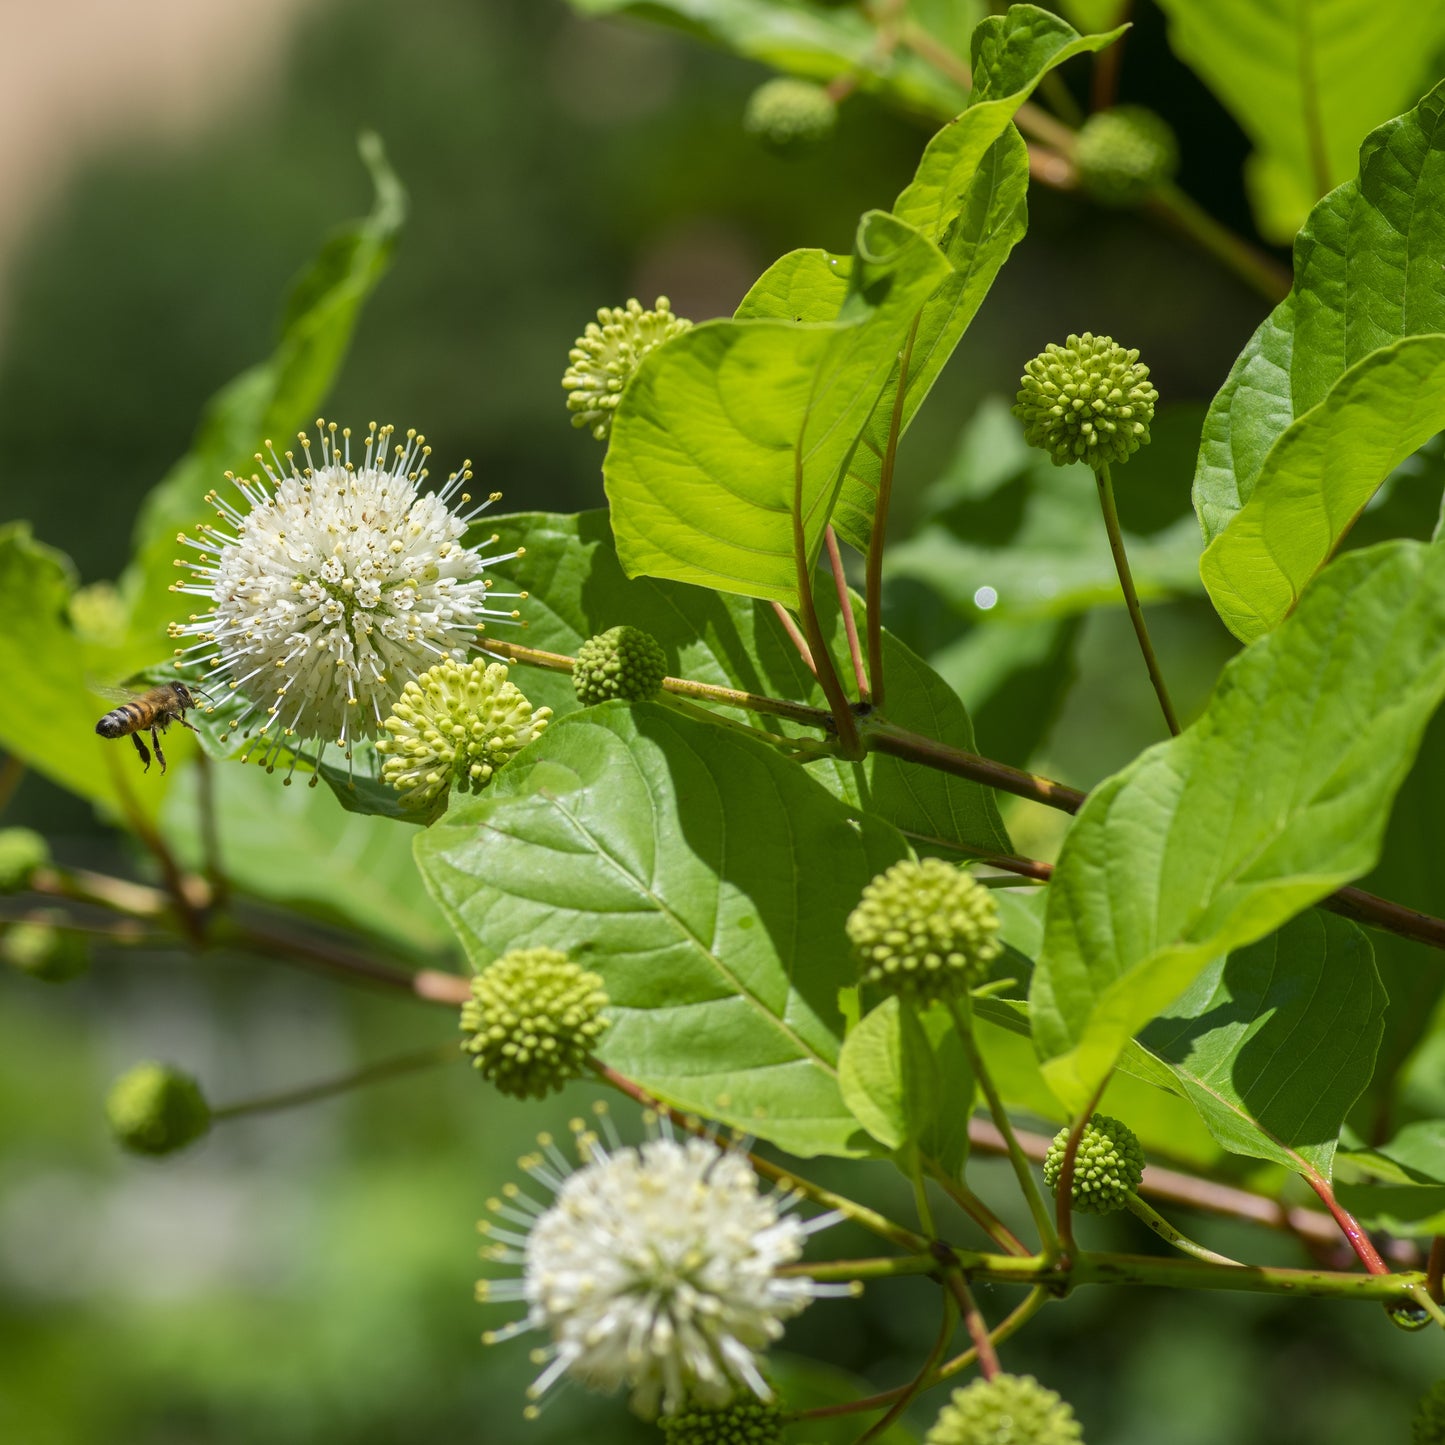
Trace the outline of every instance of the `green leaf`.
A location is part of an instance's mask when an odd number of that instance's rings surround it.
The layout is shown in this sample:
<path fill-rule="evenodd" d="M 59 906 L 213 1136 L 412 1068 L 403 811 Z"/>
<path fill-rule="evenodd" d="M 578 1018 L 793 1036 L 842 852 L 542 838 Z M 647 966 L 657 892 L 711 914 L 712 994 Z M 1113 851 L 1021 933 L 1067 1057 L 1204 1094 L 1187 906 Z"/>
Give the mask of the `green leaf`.
<path fill-rule="evenodd" d="M 665 580 L 625 577 L 615 553 L 605 512 L 576 515 L 530 514 L 498 519 L 497 526 L 509 540 L 524 543 L 525 555 L 505 569 L 512 584 L 529 592 L 527 645 L 572 656 L 584 639 L 624 622 L 650 632 L 664 646 L 671 675 L 824 707 L 822 690 L 766 605 Z M 846 801 L 888 821 L 925 847 L 938 843 L 981 853 L 1012 851 L 991 789 L 876 753 L 857 764 L 825 759 L 809 765 L 809 774 Z M 957 695 L 909 649 L 885 632 L 884 657 L 889 683 L 888 718 L 903 726 L 972 751 L 973 728 Z M 511 676 L 535 705 L 550 705 L 559 717 L 579 707 L 568 676 L 518 667 Z M 836 656 L 845 648 L 840 612 L 830 593 L 819 601 L 824 634 Z M 726 715 L 787 735 L 817 737 L 817 730 L 777 718 L 727 710 Z"/>
<path fill-rule="evenodd" d="M 806 0 L 568 0 L 574 9 L 587 16 L 627 15 L 673 28 L 802 78 L 827 81 L 843 75 L 856 79 L 862 89 L 910 110 L 941 116 L 955 114 L 963 100 L 962 92 L 940 72 L 903 46 L 880 47 L 876 25 L 856 7 L 810 3 Z M 942 0 L 957 13 L 976 19 L 984 7 L 976 0 Z"/>
<path fill-rule="evenodd" d="M 411 959 L 426 960 L 449 951 L 454 943 L 446 919 L 421 885 L 411 850 L 413 832 L 386 821 L 345 812 L 327 789 L 298 782 L 288 787 L 259 767 L 227 763 L 213 769 L 221 852 L 226 875 L 239 892 L 351 929 L 376 935 Z M 202 861 L 196 769 L 188 769 L 167 797 L 163 814 L 164 830 L 188 864 L 199 867 Z"/>
<path fill-rule="evenodd" d="M 300 426 L 312 423 L 348 348 L 360 310 L 388 266 L 406 211 L 406 195 L 387 163 L 379 140 L 369 133 L 361 138 L 361 154 L 370 172 L 376 195 L 370 214 L 330 237 L 292 288 L 274 354 L 229 383 L 207 405 L 191 448 L 147 498 L 136 526 L 136 556 L 119 583 L 130 610 L 124 642 L 91 647 L 89 664 L 97 677 L 112 682 L 154 662 L 166 650 L 167 624 L 179 615 L 178 599 L 169 589 L 175 578 L 176 532 L 193 525 L 206 509 L 205 494 L 220 483 L 227 469 L 248 473 L 264 438 L 276 438 L 279 445 Z"/>
<path fill-rule="evenodd" d="M 1366 1228 L 1383 1230 L 1400 1237 L 1426 1238 L 1445 1233 L 1445 1120 L 1420 1120 L 1401 1129 L 1392 1140 L 1376 1149 L 1341 1150 L 1339 1158 L 1343 1178 L 1335 1190 L 1338 1201 L 1353 1213 Z"/>
<path fill-rule="evenodd" d="M 843 924 L 867 881 L 907 852 L 896 831 L 850 810 L 768 746 L 653 704 L 608 703 L 562 719 L 500 773 L 487 794 L 454 805 L 444 820 L 415 839 L 422 874 L 478 968 L 510 948 L 534 942 L 567 951 L 604 976 L 613 1022 L 600 1051 L 605 1061 L 668 1102 L 752 1132 L 794 1153 L 852 1155 L 866 1148 L 838 1090 L 836 1069 L 842 1026 L 837 990 L 853 978 Z"/>
<path fill-rule="evenodd" d="M 1170 21 L 1170 41 L 1177 54 L 1204 79 L 1249 136 L 1260 160 L 1292 195 L 1314 200 L 1352 175 L 1356 148 L 1369 131 L 1411 104 L 1435 76 L 1429 68 L 1445 38 L 1445 10 L 1416 0 L 1159 0 Z M 1294 227 L 1278 224 L 1267 233 L 1273 241 L 1289 241 Z M 1295 226 L 1303 216 L 1302 208 L 1293 215 Z"/>
<path fill-rule="evenodd" d="M 974 1083 L 964 1049 L 947 1011 L 937 1006 L 921 1014 L 891 997 L 870 1012 L 847 1035 L 838 1062 L 839 1085 L 845 1104 L 873 1138 L 892 1151 L 916 1144 L 923 1154 L 956 1176 L 961 1171 L 968 1152 L 967 1120 L 972 1111 Z"/>
<path fill-rule="evenodd" d="M 1181 736 L 1149 750 L 1092 792 L 1066 838 L 1050 890 L 1045 945 L 1032 981 L 1033 1028 L 1049 1082 L 1070 1107 L 1083 1108 L 1131 1035 L 1175 1000 L 1213 960 L 1258 939 L 1374 865 L 1393 797 L 1409 768 L 1426 724 L 1445 691 L 1445 548 L 1396 541 L 1346 555 L 1323 572 L 1290 619 L 1229 663 L 1203 716 Z"/>
<path fill-rule="evenodd" d="M 1359 178 L 1340 187 L 1316 206 L 1296 244 L 1294 287 L 1249 341 L 1208 411 L 1196 471 L 1193 495 L 1207 545 L 1213 546 L 1245 508 L 1264 509 L 1269 491 L 1302 468 L 1307 450 L 1332 428 L 1336 442 L 1342 437 L 1332 413 L 1349 404 L 1343 422 L 1360 430 L 1349 442 L 1348 466 L 1317 491 L 1317 503 L 1346 527 L 1361 503 L 1354 499 L 1372 467 L 1385 461 L 1392 437 L 1355 398 L 1379 387 L 1393 369 L 1406 387 L 1427 379 L 1430 345 L 1362 366 L 1375 354 L 1407 338 L 1445 332 L 1445 290 L 1434 282 L 1445 263 L 1445 235 L 1432 219 L 1445 200 L 1445 86 L 1440 86 L 1409 113 L 1371 133 L 1360 150 Z M 1251 583 L 1236 566 L 1230 585 L 1252 598 Z M 1302 423 L 1295 437 L 1287 437 L 1297 420 Z"/>
<path fill-rule="evenodd" d="M 950 269 L 941 252 L 918 233 L 885 213 L 869 212 L 859 226 L 847 298 L 835 321 L 806 325 L 768 320 L 708 322 L 651 352 L 629 382 L 615 419 L 604 471 L 619 555 L 628 574 L 667 577 L 797 607 L 799 582 L 795 542 L 810 566 L 817 556 L 846 468 L 916 313 Z"/>
<path fill-rule="evenodd" d="M 1305 586 L 1327 561 L 1385 478 L 1407 457 L 1445 425 L 1445 335 L 1433 333 L 1407 338 L 1369 354 L 1341 376 L 1324 400 L 1295 420 L 1270 449 L 1250 494 L 1224 531 L 1215 536 L 1200 562 L 1201 575 L 1220 616 L 1236 635 L 1246 642 L 1272 629 L 1296 604 Z"/>
<path fill-rule="evenodd" d="M 1145 1028 L 1138 1042 L 1168 1066 L 1218 1142 L 1231 1152 L 1282 1164 L 1300 1173 L 1329 1180 L 1341 1126 L 1371 1077 L 1382 1032 L 1386 997 L 1375 968 L 1369 940 L 1355 924 L 1330 913 L 1311 909 L 1269 936 L 1209 965 L 1176 1005 Z"/>

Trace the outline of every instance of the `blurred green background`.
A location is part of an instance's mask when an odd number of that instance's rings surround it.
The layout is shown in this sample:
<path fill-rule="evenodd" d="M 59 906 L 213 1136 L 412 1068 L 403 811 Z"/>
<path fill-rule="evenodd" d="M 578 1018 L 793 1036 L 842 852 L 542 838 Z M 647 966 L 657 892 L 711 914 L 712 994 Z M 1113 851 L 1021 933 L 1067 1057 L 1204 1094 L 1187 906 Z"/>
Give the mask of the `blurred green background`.
<path fill-rule="evenodd" d="M 846 250 L 859 212 L 891 201 L 910 174 L 928 132 L 855 98 L 830 145 L 799 160 L 773 158 L 742 135 L 739 115 L 762 70 L 659 33 L 576 19 L 559 0 L 274 0 L 175 5 L 136 4 L 113 32 L 82 2 L 26 13 L 6 42 L 24 122 L 0 185 L 0 521 L 25 516 L 93 582 L 119 573 L 138 502 L 187 444 L 205 398 L 268 349 L 286 285 L 326 232 L 370 203 L 356 132 L 377 129 L 413 201 L 397 264 L 368 308 L 327 415 L 360 427 L 371 418 L 424 429 L 447 469 L 464 455 L 515 510 L 601 505 L 600 447 L 568 424 L 559 382 L 570 342 L 597 307 L 664 294 L 693 319 L 728 313 L 771 258 L 797 245 Z M 190 1154 L 157 1166 L 120 1157 L 104 1133 L 99 1104 L 108 1078 L 139 1057 L 162 1056 L 196 1073 L 218 1103 L 305 1082 L 447 1036 L 444 1012 L 348 992 L 250 960 L 135 949 L 104 954 L 88 978 L 64 990 L 0 976 L 0 1438 L 23 1445 L 230 1445 L 234 1442 L 554 1441 L 651 1439 L 623 1408 L 564 1391 L 524 1423 L 527 1342 L 483 1351 L 477 1337 L 499 1318 L 472 1303 L 474 1220 L 536 1134 L 580 1107 L 506 1105 L 457 1064 L 302 1111 L 226 1127 Z M 1034 188 L 1031 227 L 904 447 L 897 533 L 962 515 L 1007 534 L 1014 477 L 995 405 L 1042 344 L 1086 327 L 1141 348 L 1173 418 L 1157 463 L 1132 473 L 1121 502 L 1126 528 L 1157 538 L 1185 517 L 1200 412 L 1267 305 L 1189 249 L 1137 220 Z M 1006 1355 L 1073 1399 L 1095 1445 L 1278 1445 L 1403 1439 L 1414 1396 L 1439 1369 L 1436 1339 L 1395 1332 L 1373 1308 L 1098 1292 L 1046 1313 Z M 997 619 L 923 585 L 927 561 L 895 579 L 890 621 L 948 674 L 976 714 L 982 750 L 1089 786 L 1158 736 L 1153 700 L 1121 612 Z M 1239 131 L 1167 49 L 1158 12 L 1141 4 L 1123 73 L 1123 98 L 1159 106 L 1182 132 L 1185 189 L 1246 232 Z M 874 1289 L 867 1310 L 820 1303 L 790 1330 L 789 1347 L 888 1386 L 906 1377 L 933 1339 L 932 1287 L 912 1281 Z M 1185 597 L 1150 610 L 1158 644 L 1183 709 L 1197 708 L 1233 645 L 1205 605 Z M 27 776 L 3 818 L 43 829 L 65 860 L 145 873 L 86 806 Z M 443 936 L 415 877 L 402 871 L 375 886 L 402 944 L 444 963 Z M 319 863 L 349 822 L 323 790 L 305 800 Z M 250 775 L 233 786 L 236 817 L 270 822 L 268 780 Z M 1288 1245 L 1201 1225 L 1222 1248 L 1299 1262 Z M 1049 854 L 1058 825 L 1015 810 L 1020 851 Z M 247 871 L 267 868 L 265 828 L 236 826 Z M 1146 1250 L 1149 1236 L 1120 1224 L 1119 1240 Z M 29 133 L 45 165 L 21 163 Z M 868 1249 L 840 1232 L 825 1247 Z M 1064 76 L 1082 96 L 1087 67 Z"/>

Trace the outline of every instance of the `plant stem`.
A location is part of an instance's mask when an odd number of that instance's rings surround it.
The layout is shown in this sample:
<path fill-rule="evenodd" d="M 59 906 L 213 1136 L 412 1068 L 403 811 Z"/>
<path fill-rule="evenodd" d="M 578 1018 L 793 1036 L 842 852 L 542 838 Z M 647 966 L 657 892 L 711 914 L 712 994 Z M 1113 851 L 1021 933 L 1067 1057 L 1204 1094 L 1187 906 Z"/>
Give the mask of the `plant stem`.
<path fill-rule="evenodd" d="M 1366 1233 L 1350 1212 L 1338 1203 L 1328 1182 L 1316 1174 L 1309 1173 L 1302 1176 L 1326 1206 L 1355 1253 L 1367 1270 L 1373 1275 L 1385 1275 L 1390 1273 L 1389 1267 L 1383 1259 Z"/>
<path fill-rule="evenodd" d="M 371 1065 L 337 1078 L 237 1103 L 213 1110 L 211 1117 L 215 1122 L 292 1108 L 344 1093 L 359 1087 L 464 1057 L 455 1041 Z"/>
<path fill-rule="evenodd" d="M 986 1323 L 961 1270 L 951 1268 L 945 1275 L 946 1283 L 957 1300 L 977 1358 L 982 1375 L 988 1380 L 994 1380 L 1001 1372 L 1000 1363 Z"/>
<path fill-rule="evenodd" d="M 817 678 L 817 666 L 808 643 L 788 609 L 775 600 L 772 605 L 776 617 L 810 672 Z"/>
<path fill-rule="evenodd" d="M 952 1337 L 955 1323 L 953 1296 L 946 1295 L 939 1329 L 933 1346 L 915 1377 L 898 1391 L 891 1405 L 881 1417 L 858 1437 L 854 1445 L 865 1445 L 881 1436 L 902 1414 L 913 1400 L 926 1389 Z"/>
<path fill-rule="evenodd" d="M 1238 1266 L 1239 1262 L 1210 1250 L 1187 1237 L 1136 1193 L 1130 1193 L 1126 1206 L 1159 1237 L 1189 1256 L 1209 1263 Z"/>
<path fill-rule="evenodd" d="M 1077 1249 L 1073 1228 L 1073 1178 L 1078 1151 L 1083 1133 L 1091 1119 L 1108 1081 L 1107 1075 L 1096 1088 L 1087 1106 L 1073 1122 L 1066 1144 L 1059 1174 L 1055 1184 L 1055 1208 L 1058 1231 L 1066 1252 L 1071 1256 Z"/>
<path fill-rule="evenodd" d="M 1144 211 L 1174 229 L 1220 262 L 1272 304 L 1282 300 L 1290 291 L 1293 279 L 1290 270 L 1224 226 L 1173 183 L 1166 183 L 1155 190 L 1143 206 Z"/>
<path fill-rule="evenodd" d="M 1059 1240 L 1028 1160 L 1019 1147 L 1004 1105 L 984 1061 L 972 1029 L 971 1006 L 965 994 L 946 1001 L 957 1032 L 975 1076 L 984 1093 L 991 1115 L 1006 1144 L 1008 1154 L 1020 1186 L 1032 1214 L 1046 1253 L 1052 1256 L 1059 1250 Z"/>
<path fill-rule="evenodd" d="M 941 1167 L 934 1164 L 929 1169 L 931 1176 L 958 1206 L 1001 1248 L 1010 1253 L 1026 1257 L 1030 1251 L 997 1216 L 985 1202 L 960 1182 L 951 1178 Z"/>
<path fill-rule="evenodd" d="M 0 814 L 7 808 L 27 770 L 24 762 L 17 756 L 11 754 L 5 756 L 0 765 Z"/>
<path fill-rule="evenodd" d="M 1094 54 L 1091 81 L 1091 106 L 1094 111 L 1108 110 L 1116 103 L 1124 50 L 1128 37 L 1127 33 L 1112 45 Z M 1130 0 L 1126 0 L 1114 17 L 1117 25 L 1129 20 L 1129 12 L 1132 7 Z"/>
<path fill-rule="evenodd" d="M 1152 684 L 1171 734 L 1177 736 L 1181 730 L 1160 669 L 1146 626 L 1128 562 L 1116 507 L 1109 464 L 1105 462 L 1094 470 L 1111 551 L 1128 611 Z"/>
<path fill-rule="evenodd" d="M 1437 1304 L 1445 1304 L 1445 1236 L 1437 1235 L 1432 1238 L 1426 1271 L 1426 1291 Z"/>
<path fill-rule="evenodd" d="M 846 576 L 834 527 L 830 523 L 825 529 L 825 543 L 834 580 L 854 674 L 855 683 L 860 701 L 867 703 L 871 697 L 868 675 L 861 653 L 859 639 Z"/>
<path fill-rule="evenodd" d="M 875 708 L 883 708 L 885 700 L 885 676 L 882 649 L 882 583 L 883 561 L 897 452 L 903 425 L 903 416 L 911 358 L 921 318 L 920 312 L 914 318 L 899 359 L 898 374 L 886 443 L 881 463 L 878 490 L 869 536 L 865 580 L 866 619 L 868 635 L 869 674 L 872 681 L 871 699 Z"/>

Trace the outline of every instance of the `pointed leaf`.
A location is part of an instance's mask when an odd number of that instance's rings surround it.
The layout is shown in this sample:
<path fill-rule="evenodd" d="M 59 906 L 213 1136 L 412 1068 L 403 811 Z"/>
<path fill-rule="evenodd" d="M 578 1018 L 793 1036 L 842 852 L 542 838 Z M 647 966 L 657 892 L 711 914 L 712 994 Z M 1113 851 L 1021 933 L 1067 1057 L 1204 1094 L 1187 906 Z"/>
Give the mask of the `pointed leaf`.
<path fill-rule="evenodd" d="M 1032 981 L 1033 1028 L 1050 1083 L 1070 1107 L 1084 1107 L 1131 1035 L 1175 1000 L 1215 958 L 1255 941 L 1374 864 L 1395 791 L 1407 773 L 1426 723 L 1445 692 L 1445 549 L 1398 541 L 1346 555 L 1321 574 L 1291 618 L 1228 665 L 1204 715 L 1179 737 L 1153 748 L 1092 792 L 1067 836 L 1051 886 L 1044 948 Z"/>
<path fill-rule="evenodd" d="M 566 950 L 604 976 L 613 1022 L 600 1051 L 604 1060 L 670 1103 L 737 1126 L 799 1154 L 854 1154 L 866 1148 L 837 1088 L 836 1065 L 842 1029 L 837 990 L 853 980 L 843 923 L 869 879 L 907 852 L 897 832 L 851 811 L 772 748 L 655 705 L 610 703 L 564 718 L 502 772 L 485 795 L 454 804 L 446 818 L 415 840 L 420 870 L 477 968 L 509 949 L 534 943 Z"/>

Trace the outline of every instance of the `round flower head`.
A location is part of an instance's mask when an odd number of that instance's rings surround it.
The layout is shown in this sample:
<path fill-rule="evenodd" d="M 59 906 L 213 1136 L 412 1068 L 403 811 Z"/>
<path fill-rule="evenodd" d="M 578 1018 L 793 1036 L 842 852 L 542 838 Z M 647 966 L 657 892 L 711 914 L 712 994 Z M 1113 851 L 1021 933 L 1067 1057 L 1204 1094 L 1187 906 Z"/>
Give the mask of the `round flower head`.
<path fill-rule="evenodd" d="M 1071 1193 L 1074 1208 L 1084 1213 L 1107 1214 L 1125 1207 L 1129 1194 L 1137 1188 L 1142 1178 L 1145 1163 L 1142 1148 L 1134 1132 L 1119 1120 L 1095 1113 L 1084 1128 L 1074 1162 Z M 1044 1161 L 1044 1178 L 1049 1188 L 1056 1193 L 1071 1129 L 1067 1125 L 1054 1136 Z"/>
<path fill-rule="evenodd" d="M 923 1003 L 965 991 L 987 982 L 992 962 L 1000 953 L 997 909 L 990 892 L 965 872 L 937 858 L 897 863 L 866 885 L 860 901 L 847 920 L 847 932 L 859 959 L 862 981 Z"/>
<path fill-rule="evenodd" d="M 565 955 L 547 947 L 509 951 L 471 979 L 472 998 L 461 1007 L 461 1026 L 470 1036 L 462 1043 L 480 1072 L 503 1093 L 516 1097 L 543 1097 L 584 1073 L 590 1055 L 609 1024 L 601 1015 L 608 1002 L 601 977 L 568 960 Z"/>
<path fill-rule="evenodd" d="M 66 917 L 58 910 L 41 910 L 35 917 L 8 925 L 0 931 L 0 959 L 30 977 L 49 983 L 66 982 L 85 973 L 89 967 L 92 952 L 84 935 L 61 927 Z"/>
<path fill-rule="evenodd" d="M 1412 1425 L 1411 1445 L 1445 1445 L 1445 1380 L 1440 1380 L 1421 1398 Z"/>
<path fill-rule="evenodd" d="M 384 757 L 382 779 L 400 792 L 405 806 L 422 810 L 455 786 L 463 792 L 478 792 L 488 784 L 495 770 L 544 731 L 552 715 L 548 707 L 533 709 L 525 695 L 508 680 L 508 668 L 502 664 L 446 659 L 405 684 L 384 723 L 377 749 Z"/>
<path fill-rule="evenodd" d="M 1172 179 L 1179 165 L 1178 143 L 1173 131 L 1163 118 L 1142 106 L 1122 106 L 1093 114 L 1079 131 L 1074 158 L 1081 187 L 1096 200 L 1111 206 L 1132 206 L 1147 198 L 1156 188 Z"/>
<path fill-rule="evenodd" d="M 757 1358 L 782 1334 L 783 1322 L 819 1296 L 853 1294 L 852 1286 L 819 1284 L 803 1276 L 779 1276 L 778 1269 L 799 1259 L 806 1236 L 836 1216 L 804 1222 L 786 1212 L 796 1196 L 763 1191 L 746 1157 L 704 1138 L 675 1139 L 667 1133 L 639 1147 L 602 1146 L 593 1135 L 578 1132 L 585 1164 L 574 1172 L 548 1138 L 542 1152 L 521 1163 L 556 1198 L 546 1207 L 514 1187 L 488 1205 L 495 1218 L 478 1226 L 499 1244 L 483 1251 L 484 1258 L 521 1265 L 521 1279 L 483 1281 L 477 1288 L 480 1299 L 523 1301 L 526 1318 L 484 1337 L 489 1344 L 533 1328 L 550 1336 L 549 1363 L 529 1391 L 534 1399 L 565 1375 L 599 1392 L 628 1387 L 633 1409 L 645 1418 L 728 1405 L 739 1393 L 771 1398 Z"/>
<path fill-rule="evenodd" d="M 625 624 L 584 641 L 578 651 L 573 672 L 574 689 L 580 702 L 589 705 L 617 698 L 639 703 L 656 696 L 666 675 L 668 662 L 661 646 L 649 633 Z"/>
<path fill-rule="evenodd" d="M 782 1438 L 782 1413 L 777 1405 L 750 1398 L 740 1398 L 720 1409 L 690 1408 L 678 1414 L 663 1417 L 660 1423 L 665 1445 L 780 1445 Z"/>
<path fill-rule="evenodd" d="M 609 438 L 613 414 L 627 384 L 645 355 L 666 341 L 692 327 L 692 321 L 673 315 L 667 297 L 659 297 L 653 310 L 644 310 L 635 298 L 618 308 L 601 308 L 568 353 L 570 363 L 562 379 L 574 428 L 587 427 L 598 441 Z"/>
<path fill-rule="evenodd" d="M 1083 1433 L 1070 1406 L 1055 1392 L 1040 1385 L 1034 1377 L 1000 1374 L 990 1381 L 980 1379 L 954 1392 L 925 1438 L 925 1445 L 1083 1445 Z"/>
<path fill-rule="evenodd" d="M 106 1101 L 106 1113 L 113 1131 L 121 1145 L 131 1152 L 159 1156 L 182 1149 L 206 1133 L 211 1123 L 211 1112 L 196 1082 L 188 1075 L 159 1063 L 143 1063 L 131 1069 L 114 1082 Z"/>
<path fill-rule="evenodd" d="M 50 865 L 51 857 L 47 842 L 41 835 L 28 828 L 0 828 L 0 894 L 20 892 L 27 888 L 34 873 Z"/>
<path fill-rule="evenodd" d="M 1139 351 L 1120 348 L 1109 337 L 1069 335 L 1065 346 L 1049 343 L 1044 352 L 1027 363 L 1013 413 L 1024 422 L 1026 442 L 1048 452 L 1056 466 L 1079 461 L 1096 470 L 1110 463 L 1122 463 L 1149 440 L 1149 429 L 1158 393 L 1148 381 L 1149 369 L 1138 361 Z"/>
<path fill-rule="evenodd" d="M 407 680 L 443 658 L 464 659 L 488 616 L 515 618 L 517 612 L 489 607 L 483 568 L 517 555 L 485 557 L 460 543 L 468 526 L 500 493 L 459 515 L 450 506 L 470 502 L 466 464 L 436 493 L 422 493 L 430 447 L 413 431 L 386 459 L 393 428 L 370 425 L 361 462 L 352 461 L 350 432 L 320 422 L 319 456 L 305 433 L 299 435 L 303 466 L 292 452 L 258 459 L 262 472 L 247 479 L 227 474 L 239 495 L 237 503 L 210 494 L 220 524 L 201 526 L 199 539 L 179 538 L 201 555 L 187 564 L 193 575 L 172 589 L 204 598 L 212 609 L 171 627 L 172 636 L 199 639 L 176 655 L 209 663 L 215 678 L 246 700 L 235 726 L 259 724 L 268 764 L 292 737 L 338 743 L 350 755 L 355 740 L 374 737 Z"/>
<path fill-rule="evenodd" d="M 781 76 L 764 83 L 750 95 L 744 115 L 744 129 L 772 150 L 781 154 L 795 153 L 813 147 L 832 133 L 838 113 L 836 103 L 824 88 L 810 81 Z"/>

